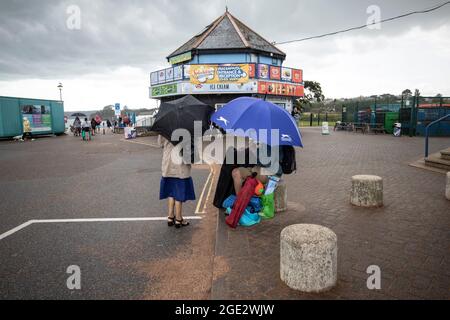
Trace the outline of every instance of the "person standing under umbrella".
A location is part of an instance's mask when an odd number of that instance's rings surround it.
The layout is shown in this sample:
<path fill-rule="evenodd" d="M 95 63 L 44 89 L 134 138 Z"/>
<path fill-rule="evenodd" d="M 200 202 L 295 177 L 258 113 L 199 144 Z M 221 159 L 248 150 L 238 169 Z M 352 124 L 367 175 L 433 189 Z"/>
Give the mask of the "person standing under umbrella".
<path fill-rule="evenodd" d="M 184 97 L 173 101 L 162 103 L 151 130 L 159 134 L 159 144 L 164 148 L 162 164 L 162 174 L 160 194 L 160 200 L 169 199 L 168 221 L 169 227 L 174 225 L 178 228 L 186 226 L 190 224 L 182 218 L 182 204 L 187 201 L 191 200 L 195 200 L 195 193 L 193 183 L 191 176 L 191 163 L 195 161 L 195 146 L 192 148 L 193 141 L 197 141 L 196 132 L 196 126 L 199 134 L 203 135 L 209 127 L 211 115 L 215 109 L 192 96 L 188 95 Z M 174 134 L 179 130 L 188 133 L 189 137 L 183 136 L 182 140 L 174 141 Z M 191 148 L 187 147 L 191 143 Z M 184 141 L 185 137 L 189 140 Z M 188 160 L 183 161 L 183 158 Z"/>
<path fill-rule="evenodd" d="M 175 146 L 166 139 L 160 135 L 158 138 L 158 145 L 163 148 L 162 171 L 162 176 L 160 184 L 160 200 L 168 199 L 168 226 L 174 226 L 178 228 L 189 226 L 190 223 L 184 220 L 182 212 L 182 206 L 185 202 L 196 199 L 193 181 L 191 177 L 191 165 L 183 163 L 181 157 L 180 152 L 176 153 L 175 149 L 182 150 Z M 177 154 L 181 159 L 173 159 Z"/>

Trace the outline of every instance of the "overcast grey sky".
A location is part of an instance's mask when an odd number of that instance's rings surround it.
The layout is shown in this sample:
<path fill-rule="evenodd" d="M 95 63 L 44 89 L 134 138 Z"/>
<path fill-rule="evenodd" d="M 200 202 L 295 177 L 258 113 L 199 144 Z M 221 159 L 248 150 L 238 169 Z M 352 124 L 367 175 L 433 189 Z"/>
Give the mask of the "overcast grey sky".
<path fill-rule="evenodd" d="M 155 103 L 148 98 L 149 72 L 168 66 L 165 57 L 224 12 L 227 4 L 231 13 L 270 41 L 280 42 L 365 24 L 369 16 L 366 10 L 371 5 L 377 5 L 381 10 L 382 19 L 414 10 L 426 9 L 445 0 L 376 0 L 312 1 L 280 0 L 276 1 L 252 0 L 169 1 L 165 0 L 72 0 L 68 1 L 44 0 L 1 0 L 0 8 L 0 95 L 7 95 L 56 99 L 59 95 L 56 86 L 60 80 L 64 85 L 64 98 L 67 110 L 80 110 L 95 109 L 117 102 L 134 107 L 152 107 Z M 450 4 L 438 11 L 423 15 L 416 15 L 382 25 L 380 30 L 365 29 L 327 38 L 279 46 L 287 55 L 286 66 L 302 68 L 306 79 L 322 82 L 325 95 L 332 98 L 389 93 L 399 94 L 405 88 L 419 88 L 422 93 L 432 95 L 439 93 L 450 96 Z M 67 7 L 77 5 L 81 10 L 81 30 L 67 29 Z"/>

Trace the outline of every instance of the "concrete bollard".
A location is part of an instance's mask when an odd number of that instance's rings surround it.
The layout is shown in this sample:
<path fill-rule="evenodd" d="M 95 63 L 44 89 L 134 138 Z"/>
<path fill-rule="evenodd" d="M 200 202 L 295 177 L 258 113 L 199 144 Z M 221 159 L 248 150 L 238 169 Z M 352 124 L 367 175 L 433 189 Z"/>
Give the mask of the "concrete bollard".
<path fill-rule="evenodd" d="M 363 207 L 379 207 L 383 206 L 383 180 L 381 177 L 370 175 L 357 175 L 352 177 L 351 204 L 356 206 Z"/>
<path fill-rule="evenodd" d="M 449 201 L 450 199 L 450 172 L 448 172 L 447 175 L 446 193 L 446 197 Z"/>
<path fill-rule="evenodd" d="M 281 236 L 280 271 L 281 278 L 290 288 L 304 292 L 321 292 L 326 291 L 334 287 L 337 282 L 337 237 L 335 233 L 326 227 L 315 225 L 299 224 L 287 227 L 282 231 Z"/>
<path fill-rule="evenodd" d="M 287 209 L 287 205 L 288 201 L 287 196 L 287 187 L 284 181 L 282 179 L 275 190 L 274 195 L 275 211 L 276 213 L 285 212 Z"/>

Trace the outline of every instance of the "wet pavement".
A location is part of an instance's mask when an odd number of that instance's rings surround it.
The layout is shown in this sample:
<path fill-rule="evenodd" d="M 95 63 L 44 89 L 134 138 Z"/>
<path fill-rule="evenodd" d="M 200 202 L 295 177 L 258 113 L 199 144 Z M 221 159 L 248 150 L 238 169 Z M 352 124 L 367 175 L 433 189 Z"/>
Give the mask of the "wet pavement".
<path fill-rule="evenodd" d="M 209 218 L 193 220 L 191 228 L 180 230 L 168 227 L 165 221 L 92 222 L 32 224 L 0 241 L 0 299 L 6 299 L 93 299 L 207 298 L 211 287 L 213 238 L 215 230 L 215 218 L 212 228 L 207 228 Z M 96 136 L 92 142 L 86 143 L 72 136 L 42 138 L 35 141 L 22 143 L 7 141 L 0 142 L 0 235 L 30 220 L 59 219 L 166 217 L 166 203 L 158 200 L 161 159 L 161 150 L 151 147 L 151 138 L 140 138 L 142 144 L 130 143 L 122 140 L 120 135 Z M 69 291 L 65 282 L 69 276 L 66 271 L 72 264 L 81 268 L 82 291 Z M 197 196 L 201 193 L 209 172 L 206 168 L 192 170 Z M 185 206 L 184 215 L 195 216 L 196 203 L 192 202 Z"/>
<path fill-rule="evenodd" d="M 376 298 L 449 299 L 450 271 L 450 202 L 445 199 L 445 175 L 408 166 L 422 156 L 424 139 L 404 137 L 397 139 L 387 135 L 366 135 L 342 132 L 323 137 L 318 129 L 303 129 L 305 149 L 298 151 L 298 173 L 285 177 L 288 188 L 289 210 L 254 227 L 231 230 L 225 225 L 223 213 L 211 206 L 217 176 L 211 176 L 208 166 L 197 167 L 192 171 L 197 197 L 204 194 L 199 206 L 193 201 L 184 207 L 185 215 L 198 217 L 189 228 L 178 230 L 168 227 L 163 219 L 166 215 L 165 202 L 158 201 L 160 173 L 161 150 L 154 147 L 155 137 L 140 138 L 133 142 L 127 142 L 117 135 L 98 136 L 90 144 L 73 137 L 50 137 L 24 143 L 0 141 L 0 236 L 30 220 L 55 219 L 157 218 L 155 221 L 124 221 L 32 223 L 0 240 L 0 299 L 369 299 Z M 338 286 L 329 292 L 317 295 L 296 293 L 281 282 L 279 274 L 279 239 L 282 228 L 295 223 L 312 223 L 330 227 L 338 235 Z M 377 209 L 358 209 L 349 204 L 351 177 L 357 174 L 375 174 L 384 177 L 385 207 Z M 371 265 L 379 265 L 382 276 L 382 290 L 368 291 L 366 268 Z M 81 268 L 81 290 L 68 290 L 66 283 L 69 276 L 66 271 L 72 264 Z M 450 145 L 450 138 L 432 138 L 430 147 L 436 152 Z M 214 181 L 210 193 L 207 180 Z M 198 208 L 205 213 L 196 214 Z"/>
<path fill-rule="evenodd" d="M 412 167 L 408 164 L 423 157 L 423 138 L 396 138 L 386 135 L 365 135 L 348 132 L 336 132 L 329 136 L 322 136 L 320 129 L 302 129 L 305 148 L 297 152 L 298 170 L 296 174 L 284 177 L 288 188 L 289 211 L 276 215 L 274 220 L 265 222 L 253 228 L 232 230 L 225 225 L 223 214 L 219 215 L 216 247 L 214 283 L 212 293 L 214 299 L 387 299 L 450 299 L 450 202 L 445 197 L 445 175 Z M 297 223 L 316 224 L 331 228 L 338 235 L 338 284 L 332 291 L 321 294 L 302 294 L 288 288 L 280 279 L 280 233 L 284 227 Z M 351 177 L 358 174 L 374 174 L 384 178 L 384 207 L 377 209 L 361 209 L 350 206 Z M 370 291 L 367 287 L 367 268 L 374 264 L 381 268 L 381 290 Z M 436 151 L 450 146 L 450 138 L 431 138 L 431 150 Z"/>

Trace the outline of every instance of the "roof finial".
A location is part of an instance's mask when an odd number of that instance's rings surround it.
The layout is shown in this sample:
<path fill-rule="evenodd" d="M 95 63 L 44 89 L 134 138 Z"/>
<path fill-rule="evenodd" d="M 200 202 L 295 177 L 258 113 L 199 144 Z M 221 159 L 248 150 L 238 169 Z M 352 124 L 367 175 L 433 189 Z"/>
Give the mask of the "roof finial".
<path fill-rule="evenodd" d="M 229 12 L 228 7 L 226 4 L 226 13 L 228 13 Z"/>

